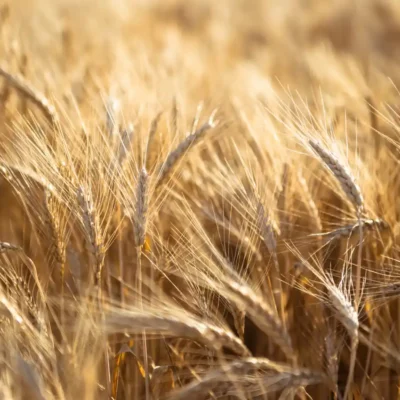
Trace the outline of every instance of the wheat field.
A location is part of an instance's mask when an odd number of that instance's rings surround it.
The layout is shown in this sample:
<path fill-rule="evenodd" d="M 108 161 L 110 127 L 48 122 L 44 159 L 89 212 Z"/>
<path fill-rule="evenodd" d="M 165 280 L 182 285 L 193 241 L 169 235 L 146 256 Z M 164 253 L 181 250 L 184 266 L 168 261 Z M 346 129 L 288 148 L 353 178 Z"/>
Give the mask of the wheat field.
<path fill-rule="evenodd" d="M 5 0 L 0 2 L 0 399 L 164 400 L 249 399 L 300 399 L 375 400 L 400 398 L 400 114 L 400 5 L 397 0 L 101 0 Z"/>

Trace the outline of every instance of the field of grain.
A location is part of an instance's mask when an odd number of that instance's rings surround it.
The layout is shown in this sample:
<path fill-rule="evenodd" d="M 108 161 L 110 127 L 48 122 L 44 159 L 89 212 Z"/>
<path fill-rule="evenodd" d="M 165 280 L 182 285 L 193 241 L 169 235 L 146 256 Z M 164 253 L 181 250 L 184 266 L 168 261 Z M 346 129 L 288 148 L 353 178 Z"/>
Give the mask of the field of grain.
<path fill-rule="evenodd" d="M 0 11 L 0 400 L 98 400 L 315 399 L 362 400 L 398 399 L 400 395 L 400 33 L 400 2 L 391 0 L 1 0 Z"/>

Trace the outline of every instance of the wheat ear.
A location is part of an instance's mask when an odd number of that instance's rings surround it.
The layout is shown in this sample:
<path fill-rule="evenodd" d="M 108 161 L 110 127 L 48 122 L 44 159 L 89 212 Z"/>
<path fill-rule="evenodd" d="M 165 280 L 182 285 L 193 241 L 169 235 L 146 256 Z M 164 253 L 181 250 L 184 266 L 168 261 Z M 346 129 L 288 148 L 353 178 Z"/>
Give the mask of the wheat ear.
<path fill-rule="evenodd" d="M 376 229 L 379 231 L 384 231 L 390 228 L 387 222 L 379 218 L 375 219 L 363 219 L 353 224 L 347 225 L 331 231 L 323 233 L 317 233 L 310 236 L 317 236 L 328 237 L 329 239 L 342 237 L 344 238 L 348 238 L 359 232 L 361 227 L 363 232 L 370 231 Z"/>
<path fill-rule="evenodd" d="M 142 248 L 145 241 L 147 220 L 148 198 L 148 175 L 144 166 L 139 173 L 136 195 L 136 204 L 133 222 L 134 236 L 135 244 L 137 248 L 137 287 L 140 303 L 143 297 L 142 282 L 142 265 L 141 260 L 142 252 Z M 146 398 L 149 398 L 150 389 L 148 384 L 150 384 L 148 375 L 149 368 L 148 368 L 147 345 L 146 332 L 144 328 L 142 333 L 144 348 L 145 367 L 146 375 L 145 380 Z"/>
<path fill-rule="evenodd" d="M 349 371 L 345 391 L 344 399 L 347 399 L 347 396 L 350 390 L 351 384 L 353 380 L 357 349 L 358 349 L 359 337 L 358 333 L 359 327 L 358 315 L 356 310 L 350 302 L 346 298 L 340 289 L 334 285 L 327 285 L 328 293 L 332 306 L 336 313 L 337 318 L 343 325 L 346 329 L 351 339 L 351 347 Z"/>
<path fill-rule="evenodd" d="M 134 126 L 131 124 L 129 124 L 126 129 L 122 131 L 120 139 L 120 143 L 117 156 L 118 164 L 121 166 L 124 162 L 128 154 L 134 135 Z"/>
<path fill-rule="evenodd" d="M 264 243 L 270 254 L 272 258 L 275 270 L 275 274 L 273 276 L 273 283 L 274 299 L 276 307 L 284 324 L 285 312 L 282 297 L 283 290 L 282 285 L 280 278 L 280 271 L 278 259 L 277 254 L 277 245 L 274 230 L 271 223 L 269 219 L 266 215 L 265 210 L 261 202 L 258 200 L 257 209 L 257 223 L 259 227 Z"/>
<path fill-rule="evenodd" d="M 135 245 L 139 247 L 143 246 L 145 239 L 147 220 L 148 198 L 148 175 L 144 166 L 140 172 L 138 179 L 136 194 L 136 203 L 135 212 L 133 220 L 134 235 L 135 241 Z"/>
<path fill-rule="evenodd" d="M 199 143 L 206 133 L 216 125 L 213 120 L 214 112 L 208 121 L 201 126 L 196 131 L 185 138 L 177 147 L 177 148 L 169 153 L 163 165 L 162 165 L 157 183 L 157 187 L 160 187 L 166 179 L 171 173 L 178 162 L 184 155 L 190 147 L 192 147 L 198 143 Z"/>
<path fill-rule="evenodd" d="M 344 192 L 350 201 L 354 206 L 358 213 L 363 207 L 364 201 L 359 187 L 356 183 L 355 179 L 351 173 L 339 160 L 335 155 L 323 147 L 321 143 L 314 139 L 310 139 L 309 143 L 312 148 L 318 155 L 326 166 L 332 173 L 335 177 L 341 186 Z"/>
<path fill-rule="evenodd" d="M 231 300 L 240 307 L 253 322 L 261 330 L 270 337 L 273 342 L 279 346 L 288 359 L 295 359 L 294 349 L 293 348 L 290 337 L 286 331 L 281 321 L 271 307 L 260 298 L 248 287 L 237 283 L 233 281 L 229 281 L 228 284 Z"/>
<path fill-rule="evenodd" d="M 232 303 L 231 307 L 231 311 L 233 318 L 234 326 L 239 337 L 243 342 L 244 340 L 245 328 L 245 321 L 246 313 L 245 311 L 240 309 Z"/>
<path fill-rule="evenodd" d="M 47 334 L 47 330 L 45 326 L 44 319 L 43 308 L 44 300 L 40 294 L 41 292 L 39 287 L 40 283 L 33 275 L 34 288 L 35 292 L 38 288 L 39 292 L 36 296 L 30 288 L 27 279 L 25 279 L 12 268 L 0 266 L 1 275 L 0 281 L 3 285 L 4 289 L 7 293 L 7 297 L 25 306 L 29 312 L 30 320 L 33 318 L 34 325 L 38 328 L 45 334 Z M 38 306 L 39 302 L 40 298 L 40 307 Z"/>
<path fill-rule="evenodd" d="M 44 95 L 34 88 L 19 75 L 14 75 L 9 72 L 2 66 L 0 66 L 0 75 L 4 77 L 10 85 L 40 108 L 40 109 L 46 117 L 52 124 L 56 124 L 59 120 L 58 115 L 55 108 L 51 105 L 49 101 Z"/>
<path fill-rule="evenodd" d="M 103 239 L 101 234 L 99 220 L 97 214 L 96 214 L 91 192 L 85 190 L 81 185 L 77 191 L 77 195 L 78 205 L 80 206 L 82 214 L 82 221 L 89 246 L 89 250 L 95 261 L 96 270 L 95 273 L 95 284 L 99 289 L 101 286 L 102 271 L 104 263 L 104 248 Z"/>
<path fill-rule="evenodd" d="M 145 329 L 147 334 L 151 333 L 158 334 L 164 333 L 180 337 L 185 337 L 202 343 L 218 352 L 223 348 L 228 349 L 241 356 L 250 356 L 249 351 L 243 343 L 234 334 L 229 331 L 211 324 L 204 322 L 197 321 L 189 317 L 181 318 L 170 316 L 162 316 L 147 314 L 142 310 L 135 312 L 129 312 L 124 310 L 122 314 L 115 310 L 111 310 L 106 316 L 107 323 L 106 325 L 111 331 L 110 333 L 120 332 L 121 330 L 133 333 L 140 333 Z"/>
<path fill-rule="evenodd" d="M 361 220 L 361 218 L 364 206 L 364 201 L 360 189 L 356 183 L 355 179 L 349 170 L 330 152 L 323 147 L 318 141 L 311 139 L 309 142 L 311 146 L 335 177 L 340 184 L 343 190 L 356 209 L 359 222 L 359 231 L 360 235 L 359 242 L 357 267 L 355 297 L 355 302 L 357 307 L 360 300 L 361 278 L 361 266 L 363 235 L 363 230 Z"/>
<path fill-rule="evenodd" d="M 362 254 L 363 232 L 361 221 L 364 205 L 364 200 L 360 189 L 350 171 L 329 151 L 322 146 L 318 141 L 313 139 L 309 140 L 309 144 L 318 155 L 327 167 L 333 174 L 341 186 L 344 192 L 356 210 L 359 223 L 359 241 L 357 261 L 355 296 L 355 308 L 359 308 L 361 289 L 361 270 Z M 356 356 L 358 345 L 358 320 L 357 323 L 357 331 L 352 333 L 352 339 L 350 365 L 348 377 L 345 392 L 345 398 L 347 398 L 353 378 Z"/>
<path fill-rule="evenodd" d="M 305 386 L 320 383 L 328 380 L 326 376 L 319 372 L 306 369 L 302 369 L 292 368 L 286 365 L 273 362 L 264 358 L 246 358 L 227 364 L 222 364 L 220 368 L 207 373 L 200 381 L 191 383 L 172 394 L 174 400 L 192 399 L 202 394 L 212 391 L 218 396 L 226 396 L 233 395 L 238 390 L 235 387 L 238 383 L 242 385 L 242 390 L 250 390 L 257 383 L 264 383 L 268 388 L 268 392 L 278 391 L 288 387 Z"/>

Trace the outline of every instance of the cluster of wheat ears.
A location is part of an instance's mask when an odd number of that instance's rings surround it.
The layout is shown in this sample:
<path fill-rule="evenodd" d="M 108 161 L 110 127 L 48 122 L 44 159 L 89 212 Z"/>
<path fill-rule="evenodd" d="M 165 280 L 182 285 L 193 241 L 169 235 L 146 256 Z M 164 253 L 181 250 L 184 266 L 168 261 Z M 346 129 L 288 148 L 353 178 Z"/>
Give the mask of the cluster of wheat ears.
<path fill-rule="evenodd" d="M 340 0 L 329 2 L 287 0 L 282 2 L 244 1 L 128 1 L 14 0 L 0 6 L 0 399 L 183 399 L 398 399 L 400 380 L 400 97 L 396 89 L 400 76 L 394 48 L 400 32 L 400 10 L 395 0 L 367 0 L 363 6 Z"/>

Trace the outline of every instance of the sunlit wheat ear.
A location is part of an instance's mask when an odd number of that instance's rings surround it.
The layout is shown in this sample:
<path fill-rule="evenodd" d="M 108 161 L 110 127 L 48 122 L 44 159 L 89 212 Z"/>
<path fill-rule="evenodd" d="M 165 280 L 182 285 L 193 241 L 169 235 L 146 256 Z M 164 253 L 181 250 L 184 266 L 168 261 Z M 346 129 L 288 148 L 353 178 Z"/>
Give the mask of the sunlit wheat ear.
<path fill-rule="evenodd" d="M 337 318 L 343 325 L 346 329 L 351 337 L 357 334 L 359 326 L 358 314 L 351 302 L 351 298 L 349 298 L 352 286 L 351 276 L 346 269 L 343 271 L 341 280 L 338 286 L 335 283 L 332 276 L 327 273 L 319 266 L 314 266 L 304 259 L 302 259 L 302 262 L 305 267 L 313 273 L 324 286 L 326 290 L 326 294 L 322 296 L 319 291 L 315 292 L 299 285 L 299 289 L 314 296 L 327 303 L 334 312 Z M 300 254 L 295 251 L 293 252 L 301 258 Z M 345 266 L 344 268 L 349 268 Z"/>
<path fill-rule="evenodd" d="M 3 66 L 0 66 L 0 75 L 4 77 L 9 85 L 16 89 L 22 96 L 24 96 L 37 106 L 42 111 L 45 116 L 52 124 L 56 124 L 59 120 L 59 118 L 55 108 L 51 105 L 49 101 L 44 95 L 34 88 L 21 76 L 12 74 L 6 70 Z"/>
<path fill-rule="evenodd" d="M 330 299 L 332 306 L 336 313 L 338 319 L 343 325 L 347 330 L 351 337 L 357 336 L 359 326 L 358 315 L 356 311 L 350 301 L 346 298 L 341 290 L 333 285 L 328 288 L 329 299 Z"/>
<path fill-rule="evenodd" d="M 324 270 L 313 266 L 305 260 L 302 260 L 304 264 L 324 285 L 329 306 L 334 312 L 336 318 L 346 329 L 351 341 L 349 369 L 344 398 L 347 398 L 353 379 L 359 340 L 359 324 L 358 313 L 348 297 L 352 285 L 351 274 L 349 278 L 346 265 L 343 267 L 342 276 L 339 286 L 336 285 L 331 275 L 326 274 Z M 314 293 L 309 293 L 321 299 L 319 294 Z"/>
<path fill-rule="evenodd" d="M 17 270 L 12 263 L 7 263 L 8 257 L 3 256 L 0 265 L 0 294 L 4 297 L 3 301 L 3 305 L 7 307 L 12 306 L 9 310 L 11 313 L 13 308 L 20 313 L 22 318 L 20 322 L 26 321 L 32 323 L 34 327 L 44 334 L 48 334 L 45 318 L 45 296 L 43 287 L 37 275 L 36 267 L 32 260 L 26 255 L 22 248 L 3 242 L 0 245 L 5 250 L 1 251 L 5 253 L 12 252 L 17 252 L 23 264 L 22 268 L 18 267 Z"/>
<path fill-rule="evenodd" d="M 245 326 L 245 321 L 246 313 L 245 311 L 238 308 L 234 305 L 232 305 L 231 308 L 231 312 L 233 316 L 233 318 L 234 326 L 239 337 L 243 342 L 244 340 Z"/>
<path fill-rule="evenodd" d="M 8 300 L 9 301 L 21 304 L 18 311 L 27 313 L 28 316 L 33 325 L 45 334 L 47 334 L 47 330 L 45 324 L 43 310 L 43 305 L 36 299 L 40 296 L 35 295 L 36 287 L 34 287 L 32 292 L 26 279 L 19 275 L 12 268 L 7 271 L 2 269 L 2 277 L 0 282 L 5 285 L 5 289 L 4 294 L 6 291 Z M 38 282 L 35 280 L 35 286 Z"/>
<path fill-rule="evenodd" d="M 337 180 L 341 186 L 344 192 L 350 201 L 354 206 L 358 212 L 362 211 L 364 204 L 364 200 L 359 187 L 356 183 L 356 181 L 354 177 L 351 173 L 339 160 L 335 155 L 323 147 L 321 143 L 314 139 L 310 139 L 309 143 L 312 148 L 318 155 Z"/>
<path fill-rule="evenodd" d="M 147 337 L 151 335 L 168 334 L 177 337 L 185 337 L 206 345 L 218 352 L 224 348 L 228 349 L 241 356 L 250 356 L 249 351 L 243 343 L 232 332 L 208 323 L 204 321 L 198 321 L 187 316 L 175 317 L 166 313 L 163 315 L 156 315 L 156 311 L 150 312 L 149 310 L 143 309 L 137 311 L 117 310 L 110 309 L 106 315 L 107 327 L 111 333 L 116 333 L 124 331 L 134 334 L 146 330 Z"/>
<path fill-rule="evenodd" d="M 241 395 L 259 390 L 260 386 L 264 388 L 266 393 L 272 393 L 290 387 L 306 386 L 323 382 L 327 382 L 328 378 L 323 374 L 319 372 L 306 369 L 298 369 L 263 358 L 247 358 L 224 364 L 210 371 L 197 382 L 193 382 L 185 386 L 181 389 L 173 393 L 173 400 L 177 399 L 181 400 L 193 398 L 199 398 L 200 395 L 212 391 L 218 396 Z"/>
<path fill-rule="evenodd" d="M 148 199 L 148 175 L 146 169 L 143 167 L 140 172 L 136 192 L 136 204 L 133 222 L 135 245 L 139 247 L 143 246 L 145 239 L 147 221 Z"/>
<path fill-rule="evenodd" d="M 288 359 L 295 359 L 295 354 L 290 337 L 284 328 L 282 323 L 279 318 L 269 305 L 251 291 L 248 287 L 229 280 L 228 282 L 229 290 L 229 295 L 232 301 L 233 301 L 245 311 L 247 316 L 277 345 L 279 346 Z"/>
<path fill-rule="evenodd" d="M 114 98 L 110 97 L 111 98 L 108 98 L 105 106 L 106 114 L 106 127 L 109 138 L 113 138 L 118 134 L 119 117 L 120 105 L 118 100 Z"/>
<path fill-rule="evenodd" d="M 346 329 L 351 339 L 350 359 L 348 376 L 347 381 L 344 398 L 347 398 L 354 376 L 354 370 L 356 361 L 359 338 L 359 332 L 358 334 L 359 324 L 358 315 L 352 304 L 348 301 L 340 289 L 333 285 L 332 285 L 328 291 L 330 300 L 334 309 L 336 310 L 336 314 L 338 319 Z"/>
<path fill-rule="evenodd" d="M 193 133 L 188 136 L 178 145 L 176 149 L 169 153 L 166 159 L 161 168 L 158 179 L 157 183 L 157 187 L 160 187 L 173 171 L 176 165 L 189 149 L 199 143 L 206 133 L 216 126 L 216 124 L 214 121 L 215 111 L 210 117 L 208 121 L 201 126 Z"/>
<path fill-rule="evenodd" d="M 91 192 L 87 190 L 81 185 L 77 190 L 77 198 L 78 204 L 81 210 L 81 216 L 85 234 L 87 238 L 88 246 L 89 251 L 93 257 L 95 265 L 95 283 L 99 288 L 101 284 L 102 271 L 104 263 L 104 245 L 101 233 L 99 221 L 94 205 Z"/>
<path fill-rule="evenodd" d="M 361 228 L 363 232 L 375 230 L 381 232 L 386 231 L 390 228 L 387 222 L 381 219 L 377 218 L 378 219 L 361 219 L 361 221 L 353 224 L 344 226 L 329 232 L 321 233 L 314 234 L 309 236 L 322 236 L 326 237 L 330 239 L 335 238 L 348 238 L 354 235 L 359 234 Z"/>

